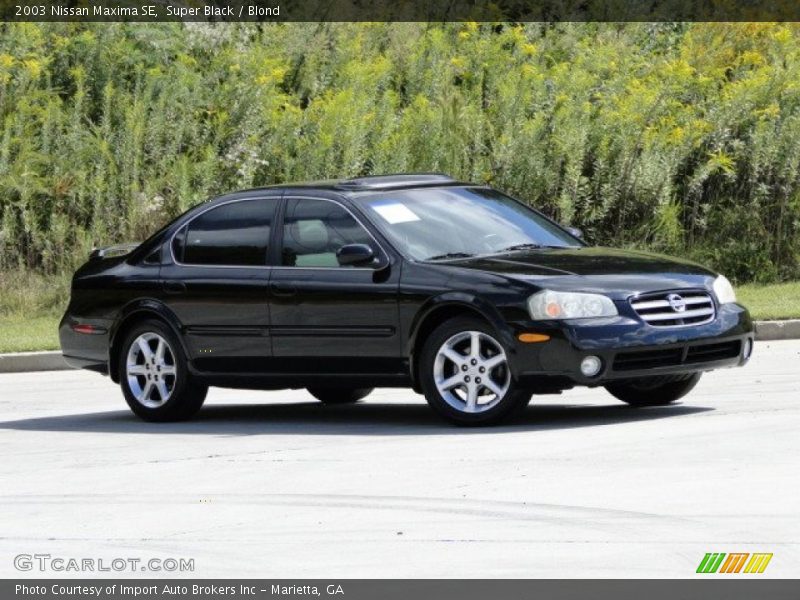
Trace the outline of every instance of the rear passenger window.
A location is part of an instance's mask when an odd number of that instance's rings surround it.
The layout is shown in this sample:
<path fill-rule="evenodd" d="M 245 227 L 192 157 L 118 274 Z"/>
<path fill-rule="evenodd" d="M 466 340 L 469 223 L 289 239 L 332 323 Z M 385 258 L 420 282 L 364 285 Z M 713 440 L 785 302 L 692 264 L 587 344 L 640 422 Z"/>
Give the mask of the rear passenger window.
<path fill-rule="evenodd" d="M 267 250 L 270 232 L 277 202 L 273 199 L 256 199 L 233 202 L 211 209 L 192 220 L 176 237 L 174 249 L 178 261 L 186 264 L 199 265 L 253 266 L 262 266 L 266 264 Z"/>

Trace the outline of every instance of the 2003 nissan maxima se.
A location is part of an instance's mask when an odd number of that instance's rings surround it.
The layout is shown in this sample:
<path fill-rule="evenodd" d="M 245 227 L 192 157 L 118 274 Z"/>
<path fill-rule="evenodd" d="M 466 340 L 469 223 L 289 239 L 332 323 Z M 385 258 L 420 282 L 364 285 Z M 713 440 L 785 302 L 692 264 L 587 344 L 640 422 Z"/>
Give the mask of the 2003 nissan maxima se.
<path fill-rule="evenodd" d="M 63 354 L 70 365 L 100 371 L 119 383 L 131 411 L 150 422 L 189 418 L 201 407 L 209 386 L 267 389 L 304 388 L 325 404 L 351 403 L 367 396 L 374 387 L 413 387 L 443 417 L 464 426 L 495 423 L 527 404 L 533 394 L 557 393 L 575 386 L 603 386 L 615 397 L 636 407 L 673 403 L 692 389 L 706 370 L 744 365 L 753 348 L 753 323 L 726 278 L 689 261 L 645 253 L 587 246 L 572 229 L 561 227 L 538 212 L 489 187 L 458 182 L 445 175 L 382 176 L 265 188 L 233 193 L 192 208 L 141 244 L 95 251 L 74 276 L 70 303 L 59 328 Z"/>

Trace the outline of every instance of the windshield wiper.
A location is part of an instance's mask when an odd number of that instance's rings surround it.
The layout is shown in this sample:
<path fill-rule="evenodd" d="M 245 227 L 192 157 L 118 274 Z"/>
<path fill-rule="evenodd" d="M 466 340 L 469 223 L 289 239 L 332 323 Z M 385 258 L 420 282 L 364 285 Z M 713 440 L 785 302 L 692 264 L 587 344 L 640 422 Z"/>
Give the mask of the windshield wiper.
<path fill-rule="evenodd" d="M 522 243 L 518 244 L 512 245 L 497 251 L 500 252 L 510 252 L 529 249 L 539 249 L 547 247 L 543 245 L 535 243 Z"/>
<path fill-rule="evenodd" d="M 428 261 L 432 261 L 452 259 L 466 258 L 470 258 L 475 256 L 474 254 L 463 252 L 449 252 L 451 253 L 446 253 L 429 257 L 424 260 Z"/>

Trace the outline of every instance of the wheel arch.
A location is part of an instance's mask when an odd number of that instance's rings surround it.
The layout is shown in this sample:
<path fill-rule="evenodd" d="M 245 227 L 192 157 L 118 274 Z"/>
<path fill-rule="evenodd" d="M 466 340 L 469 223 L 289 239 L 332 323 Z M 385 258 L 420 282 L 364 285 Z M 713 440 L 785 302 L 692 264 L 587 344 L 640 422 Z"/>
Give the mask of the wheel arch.
<path fill-rule="evenodd" d="M 181 332 L 182 327 L 176 315 L 163 303 L 154 299 L 142 299 L 125 306 L 110 332 L 108 366 L 109 364 L 109 375 L 114 383 L 119 383 L 118 369 L 120 348 L 128 331 L 138 323 L 144 320 L 151 319 L 157 320 L 168 326 L 176 336 L 184 354 L 188 359 L 189 355 Z"/>
<path fill-rule="evenodd" d="M 406 351 L 409 361 L 409 366 L 413 389 L 417 392 L 421 392 L 418 363 L 422 348 L 429 335 L 440 325 L 448 320 L 462 316 L 473 316 L 485 321 L 495 328 L 503 343 L 509 348 L 513 347 L 513 336 L 510 329 L 501 316 L 498 310 L 490 303 L 474 295 L 459 292 L 438 296 L 428 301 L 418 312 L 411 326 Z"/>

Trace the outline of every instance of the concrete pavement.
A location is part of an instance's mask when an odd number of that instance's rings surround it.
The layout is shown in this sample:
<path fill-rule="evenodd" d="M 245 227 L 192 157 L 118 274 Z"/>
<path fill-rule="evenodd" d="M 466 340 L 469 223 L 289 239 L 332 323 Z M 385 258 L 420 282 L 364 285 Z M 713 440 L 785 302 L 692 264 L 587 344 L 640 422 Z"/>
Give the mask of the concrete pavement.
<path fill-rule="evenodd" d="M 705 552 L 772 552 L 774 556 L 763 577 L 800 577 L 800 341 L 760 342 L 748 367 L 707 374 L 692 394 L 677 406 L 639 410 L 626 407 L 601 390 L 580 390 L 540 398 L 512 425 L 480 430 L 457 429 L 438 420 L 419 396 L 404 390 L 378 390 L 362 404 L 344 407 L 323 407 L 303 391 L 267 392 L 212 390 L 199 418 L 188 423 L 155 425 L 139 421 L 128 412 L 117 386 L 93 373 L 64 371 L 0 375 L 0 577 L 86 575 L 92 573 L 18 572 L 13 563 L 15 555 L 41 553 L 67 558 L 194 558 L 196 577 L 692 577 Z"/>

